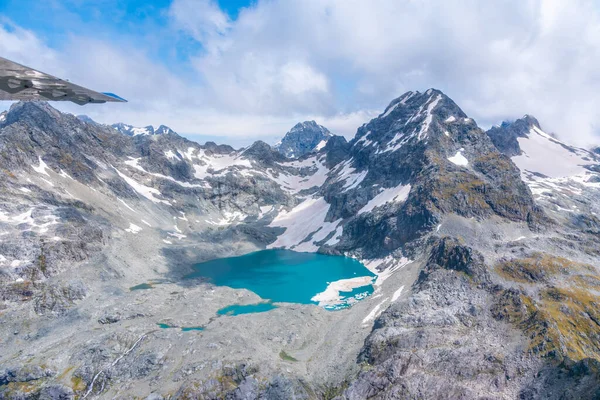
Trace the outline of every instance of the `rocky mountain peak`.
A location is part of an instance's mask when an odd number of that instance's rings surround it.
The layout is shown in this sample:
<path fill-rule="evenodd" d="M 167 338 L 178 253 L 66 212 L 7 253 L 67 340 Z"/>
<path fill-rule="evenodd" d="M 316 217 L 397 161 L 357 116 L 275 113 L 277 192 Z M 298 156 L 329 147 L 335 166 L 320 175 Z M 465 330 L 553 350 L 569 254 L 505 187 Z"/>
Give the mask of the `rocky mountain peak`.
<path fill-rule="evenodd" d="M 337 207 L 331 209 L 329 219 L 347 218 L 383 196 L 395 194 L 404 201 L 398 201 L 389 206 L 390 223 L 386 230 L 372 230 L 371 221 L 358 218 L 349 223 L 348 229 L 363 232 L 371 239 L 369 251 L 387 251 L 415 238 L 434 227 L 445 215 L 456 214 L 464 217 L 487 218 L 494 215 L 513 221 L 526 221 L 533 225 L 546 218 L 537 207 L 525 184 L 520 180 L 518 168 L 494 146 L 483 130 L 440 90 L 431 89 L 424 92 L 408 92 L 393 101 L 381 115 L 359 128 L 346 158 L 334 169 L 332 183 L 326 193 L 326 200 Z M 353 196 L 356 200 L 352 203 L 348 199 Z"/>
<path fill-rule="evenodd" d="M 52 107 L 47 102 L 41 101 L 21 101 L 13 104 L 5 115 L 4 121 L 4 125 L 8 125 L 18 121 L 53 124 L 64 115 Z"/>
<path fill-rule="evenodd" d="M 393 100 L 380 116 L 359 128 L 352 146 L 367 153 L 381 153 L 394 152 L 409 143 L 427 142 L 428 138 L 434 136 L 438 137 L 448 133 L 448 124 L 460 124 L 468 126 L 474 125 L 474 121 L 468 117 L 452 100 L 442 92 L 436 89 L 429 89 L 423 93 L 410 91 Z"/>
<path fill-rule="evenodd" d="M 495 145 L 501 152 L 510 157 L 521 154 L 521 150 L 517 138 L 526 138 L 534 127 L 538 129 L 541 129 L 540 125 L 537 119 L 530 115 L 526 115 L 521 118 L 511 122 L 507 121 L 502 122 L 499 126 L 495 126 L 488 130 L 487 134 Z"/>
<path fill-rule="evenodd" d="M 411 119 L 416 120 L 426 111 L 427 115 L 433 114 L 440 118 L 446 119 L 453 115 L 456 118 L 467 118 L 466 114 L 458 107 L 454 101 L 438 89 L 431 88 L 423 93 L 416 91 L 410 91 L 391 101 L 379 118 L 402 119 Z"/>
<path fill-rule="evenodd" d="M 297 124 L 289 131 L 279 143 L 275 145 L 275 149 L 288 158 L 298 158 L 313 151 L 317 151 L 324 147 L 328 140 L 333 136 L 329 130 L 313 121 L 306 121 Z"/>

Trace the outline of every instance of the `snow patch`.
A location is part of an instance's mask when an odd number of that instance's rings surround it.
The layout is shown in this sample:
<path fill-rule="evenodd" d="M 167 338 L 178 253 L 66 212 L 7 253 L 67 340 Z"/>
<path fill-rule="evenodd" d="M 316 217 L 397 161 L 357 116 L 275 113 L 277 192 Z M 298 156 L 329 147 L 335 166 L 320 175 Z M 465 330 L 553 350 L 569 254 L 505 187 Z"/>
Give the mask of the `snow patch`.
<path fill-rule="evenodd" d="M 325 245 L 332 246 L 338 243 L 340 240 L 343 234 L 343 225 L 342 227 L 341 225 L 337 227 L 333 236 L 326 242 L 325 241 Z"/>
<path fill-rule="evenodd" d="M 58 224 L 58 217 L 52 214 L 47 215 L 43 215 L 38 218 L 46 221 L 38 224 L 32 216 L 32 214 L 35 208 L 30 208 L 29 210 L 21 214 L 10 216 L 4 212 L 0 210 L 0 222 L 7 223 L 16 226 L 24 224 L 31 226 L 31 229 L 36 228 L 39 230 L 39 233 L 45 233 L 49 230 L 49 226 L 53 225 Z"/>
<path fill-rule="evenodd" d="M 268 225 L 271 227 L 281 227 L 285 228 L 285 232 L 279 236 L 275 242 L 267 246 L 269 248 L 277 248 L 281 247 L 301 251 L 311 252 L 319 249 L 314 243 L 319 238 L 323 239 L 336 229 L 337 223 L 325 223 L 325 218 L 330 206 L 322 197 L 307 199 L 289 211 L 282 210 L 273 221 Z M 303 243 L 313 232 L 315 236 L 305 243 Z M 320 234 L 316 233 L 318 230 Z"/>
<path fill-rule="evenodd" d="M 456 165 L 461 166 L 466 166 L 468 165 L 468 161 L 465 156 L 461 153 L 465 150 L 464 149 L 460 149 L 454 156 L 448 158 L 449 161 Z"/>
<path fill-rule="evenodd" d="M 364 179 L 368 173 L 368 169 L 357 173 L 355 168 L 351 166 L 353 159 L 351 159 L 343 162 L 337 169 L 337 181 L 345 181 L 343 188 L 343 192 L 350 190 L 357 187 Z"/>
<path fill-rule="evenodd" d="M 313 234 L 310 240 L 301 243 L 293 248 L 295 251 L 304 252 L 316 252 L 320 246 L 315 244 L 322 241 L 337 229 L 342 220 L 340 219 L 333 222 L 324 222 L 322 226 Z"/>
<path fill-rule="evenodd" d="M 35 167 L 36 166 L 32 166 L 33 170 L 38 173 L 41 174 L 45 175 L 49 177 L 50 176 L 46 171 L 48 168 L 47 164 L 44 162 L 40 156 L 38 156 L 39 164 L 39 166 Z"/>
<path fill-rule="evenodd" d="M 373 286 L 377 287 L 381 286 L 385 280 L 395 272 L 400 269 L 401 269 L 413 261 L 405 257 L 401 257 L 399 260 L 391 256 L 388 256 L 382 259 L 378 259 L 366 260 L 362 261 L 363 265 L 372 272 L 377 275 L 377 279 Z"/>
<path fill-rule="evenodd" d="M 126 202 L 119 198 L 116 199 L 121 202 L 126 207 L 133 212 L 137 212 L 134 209 L 129 206 Z"/>
<path fill-rule="evenodd" d="M 201 149 L 198 151 L 198 155 L 194 156 L 193 151 L 191 147 L 185 155 L 185 157 L 192 161 L 194 157 L 199 160 L 201 164 L 194 164 L 195 176 L 198 179 L 203 179 L 211 175 L 216 175 L 222 173 L 221 171 L 230 169 L 232 166 L 251 168 L 252 166 L 250 160 L 242 158 L 237 153 L 233 153 L 225 155 L 217 154 L 207 155 L 205 151 Z"/>
<path fill-rule="evenodd" d="M 360 143 L 365 143 L 361 146 L 366 147 L 367 147 L 373 144 L 373 143 L 368 137 L 371 133 L 371 131 L 368 131 L 367 133 L 355 142 L 354 146 L 358 145 Z"/>
<path fill-rule="evenodd" d="M 146 128 L 131 127 L 131 131 L 133 135 L 133 136 L 144 135 L 149 135 L 150 133 L 150 131 Z"/>
<path fill-rule="evenodd" d="M 427 136 L 427 132 L 431 123 L 433 119 L 433 115 L 432 112 L 439 102 L 443 96 L 439 95 L 438 95 L 434 101 L 430 102 L 427 108 L 425 121 L 422 123 L 421 128 L 418 135 L 418 139 L 421 140 Z"/>
<path fill-rule="evenodd" d="M 410 91 L 401 99 L 400 104 L 406 104 L 406 100 L 407 101 L 414 96 L 415 93 L 411 91 Z"/>
<path fill-rule="evenodd" d="M 166 158 L 171 160 L 172 159 L 179 159 L 179 156 L 175 154 L 172 150 L 169 150 L 164 153 Z"/>
<path fill-rule="evenodd" d="M 128 157 L 131 158 L 123 163 L 149 175 L 151 175 L 159 178 L 168 180 L 173 182 L 183 187 L 194 188 L 199 187 L 203 188 L 206 186 L 203 184 L 193 184 L 186 182 L 179 181 L 169 176 L 164 175 L 157 173 L 152 173 L 147 171 L 139 165 L 139 160 L 142 158 L 136 158 Z"/>
<path fill-rule="evenodd" d="M 265 206 L 261 206 L 259 207 L 260 211 L 259 214 L 259 218 L 261 218 L 266 214 L 270 213 L 274 208 L 274 206 L 272 205 L 269 205 Z"/>
<path fill-rule="evenodd" d="M 449 116 L 445 121 L 446 123 L 450 123 L 456 121 L 456 117 L 454 116 Z"/>
<path fill-rule="evenodd" d="M 375 306 L 372 310 L 362 321 L 363 326 L 367 326 L 370 322 L 374 321 L 381 313 L 383 311 L 382 307 L 385 302 L 387 302 L 388 298 L 385 298 L 385 299 Z"/>
<path fill-rule="evenodd" d="M 364 206 L 359 210 L 358 214 L 360 214 L 371 211 L 375 208 L 383 205 L 389 202 L 400 202 L 405 201 L 409 194 L 411 187 L 410 185 L 398 185 L 400 186 L 384 189 Z"/>
<path fill-rule="evenodd" d="M 401 103 L 399 102 L 390 107 L 388 109 L 380 118 L 384 118 L 386 117 L 398 107 Z"/>
<path fill-rule="evenodd" d="M 138 232 L 142 231 L 142 228 L 132 223 L 130 223 L 129 228 L 125 229 L 125 231 L 130 233 L 135 234 L 140 233 Z"/>
<path fill-rule="evenodd" d="M 371 285 L 374 277 L 366 276 L 352 278 L 339 280 L 331 283 L 327 286 L 326 290 L 312 297 L 311 301 L 319 302 L 319 306 L 323 306 L 339 304 L 342 300 L 340 292 L 349 292 L 356 288 Z"/>
<path fill-rule="evenodd" d="M 59 175 L 60 176 L 66 179 L 75 180 L 70 176 L 66 173 L 66 172 L 61 169 Z"/>
<path fill-rule="evenodd" d="M 318 151 L 325 147 L 327 143 L 327 141 L 326 140 L 322 140 L 315 146 L 314 151 Z"/>
<path fill-rule="evenodd" d="M 156 189 L 142 185 L 133 179 L 120 172 L 116 167 L 115 170 L 120 177 L 128 184 L 138 193 L 149 200 L 155 203 L 162 203 L 170 205 L 168 201 L 160 199 L 155 197 L 157 195 L 161 196 L 161 193 Z"/>
<path fill-rule="evenodd" d="M 39 180 L 40 179 L 47 184 L 52 187 L 54 187 L 54 184 L 46 179 L 45 178 L 41 178 L 40 176 Z"/>
<path fill-rule="evenodd" d="M 301 168 L 311 168 L 312 174 L 304 176 L 293 174 L 287 171 L 283 171 L 276 174 L 272 169 L 267 169 L 266 173 L 267 177 L 275 181 L 285 190 L 293 194 L 297 193 L 303 190 L 322 186 L 327 179 L 329 170 L 321 160 L 316 155 L 300 162 L 296 160 L 291 162 L 280 164 L 283 166 L 287 166 L 300 169 Z"/>
<path fill-rule="evenodd" d="M 391 302 L 395 302 L 400 296 L 405 286 L 401 286 L 398 290 L 396 290 L 392 296 L 391 301 Z"/>
<path fill-rule="evenodd" d="M 248 216 L 240 211 L 234 211 L 232 212 L 223 210 L 221 213 L 222 216 L 223 217 L 216 221 L 208 220 L 206 222 L 212 225 L 219 226 L 225 226 L 230 225 L 238 221 L 244 220 Z"/>

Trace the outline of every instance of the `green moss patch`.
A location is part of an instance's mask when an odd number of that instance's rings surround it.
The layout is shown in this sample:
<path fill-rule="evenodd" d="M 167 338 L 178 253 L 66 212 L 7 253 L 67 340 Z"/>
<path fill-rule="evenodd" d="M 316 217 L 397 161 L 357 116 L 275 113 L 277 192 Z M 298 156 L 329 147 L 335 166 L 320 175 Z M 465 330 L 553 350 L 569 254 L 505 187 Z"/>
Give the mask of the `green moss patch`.
<path fill-rule="evenodd" d="M 287 353 L 283 350 L 281 350 L 279 354 L 279 356 L 282 360 L 287 361 L 293 362 L 297 362 L 298 360 Z"/>

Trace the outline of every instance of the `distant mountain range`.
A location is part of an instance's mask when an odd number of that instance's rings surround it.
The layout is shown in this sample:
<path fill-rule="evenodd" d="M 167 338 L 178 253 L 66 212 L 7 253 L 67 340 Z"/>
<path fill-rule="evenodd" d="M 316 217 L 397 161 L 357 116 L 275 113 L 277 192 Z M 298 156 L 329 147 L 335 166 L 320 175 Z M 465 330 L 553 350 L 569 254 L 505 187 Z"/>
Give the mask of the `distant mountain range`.
<path fill-rule="evenodd" d="M 161 125 L 156 129 L 152 126 L 147 126 L 142 128 L 136 127 L 122 123 L 116 123 L 111 126 L 123 134 L 129 136 L 148 135 L 152 136 L 153 135 L 172 134 L 175 132 L 167 126 Z"/>

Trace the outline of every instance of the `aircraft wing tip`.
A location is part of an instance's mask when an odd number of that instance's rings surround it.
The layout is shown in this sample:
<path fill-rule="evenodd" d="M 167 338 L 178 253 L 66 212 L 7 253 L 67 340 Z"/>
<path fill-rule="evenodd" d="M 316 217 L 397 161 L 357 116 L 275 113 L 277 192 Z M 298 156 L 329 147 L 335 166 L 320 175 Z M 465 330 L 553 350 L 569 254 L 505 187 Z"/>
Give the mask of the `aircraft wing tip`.
<path fill-rule="evenodd" d="M 128 102 L 127 100 L 113 93 L 107 92 L 103 92 L 102 94 L 107 96 L 115 100 L 115 101 L 122 102 Z"/>

